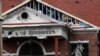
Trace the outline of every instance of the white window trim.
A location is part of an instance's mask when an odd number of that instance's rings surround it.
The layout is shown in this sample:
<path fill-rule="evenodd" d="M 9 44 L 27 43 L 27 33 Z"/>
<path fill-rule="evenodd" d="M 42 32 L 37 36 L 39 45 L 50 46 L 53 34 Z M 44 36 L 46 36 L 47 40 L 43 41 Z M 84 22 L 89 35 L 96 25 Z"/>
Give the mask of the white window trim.
<path fill-rule="evenodd" d="M 55 55 L 55 52 L 47 52 L 43 55 Z M 58 55 L 60 55 L 60 52 L 58 52 Z"/>

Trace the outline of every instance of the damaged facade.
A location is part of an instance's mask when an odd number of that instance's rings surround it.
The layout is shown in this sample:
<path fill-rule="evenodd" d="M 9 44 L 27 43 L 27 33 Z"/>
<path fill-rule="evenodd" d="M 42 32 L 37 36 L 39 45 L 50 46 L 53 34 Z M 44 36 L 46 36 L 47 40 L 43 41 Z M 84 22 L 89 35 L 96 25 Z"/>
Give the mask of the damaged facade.
<path fill-rule="evenodd" d="M 60 1 L 62 0 L 57 1 L 51 0 L 3 0 L 3 10 L 2 17 L 4 17 L 5 21 L 3 21 L 3 29 L 2 33 L 3 39 L 3 55 L 6 56 L 99 56 L 100 47 L 99 43 L 100 41 L 100 37 L 99 24 L 100 26 L 99 19 L 100 17 L 96 17 L 98 23 L 97 24 L 94 20 L 93 14 L 91 17 L 90 15 L 88 11 L 90 11 L 88 10 L 84 10 L 83 8 L 84 6 L 84 9 L 86 5 L 89 5 L 93 3 L 89 1 L 81 1 L 77 0 L 73 1 L 69 0 L 64 1 L 66 0 Z M 98 0 L 97 1 L 95 0 L 93 4 L 95 5 L 95 4 L 97 5 Z M 87 11 L 86 15 L 83 14 Z M 73 7 L 77 5 L 77 7 L 75 8 Z M 82 7 L 80 7 L 81 5 L 85 5 Z M 100 8 L 96 8 L 96 9 L 100 9 Z M 94 12 L 96 12 L 95 9 Z M 86 8 L 88 9 L 87 6 Z M 92 9 L 90 10 L 91 12 Z M 79 7 L 79 3 L 80 5 Z M 89 7 L 91 8 L 91 6 Z M 91 13 L 93 13 L 92 11 Z M 88 4 L 85 4 L 86 3 Z M 99 4 L 98 5 L 99 7 Z"/>

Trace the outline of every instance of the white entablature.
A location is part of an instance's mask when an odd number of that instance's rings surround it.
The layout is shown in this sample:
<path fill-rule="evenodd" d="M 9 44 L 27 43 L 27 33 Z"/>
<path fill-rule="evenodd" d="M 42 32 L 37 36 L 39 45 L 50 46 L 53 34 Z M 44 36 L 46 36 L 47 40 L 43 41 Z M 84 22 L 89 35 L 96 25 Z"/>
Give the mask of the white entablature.
<path fill-rule="evenodd" d="M 66 23 L 62 22 L 60 22 L 44 15 L 42 14 L 40 13 L 42 12 L 38 12 L 30 8 L 26 7 L 23 7 L 17 10 L 18 11 L 13 12 L 6 17 L 5 16 L 5 21 L 3 23 L 3 34 L 2 32 L 3 37 L 9 37 L 7 38 L 16 37 L 36 37 L 40 39 L 42 38 L 46 38 L 48 36 L 59 36 L 63 37 L 67 39 L 67 31 L 64 30 L 67 30 L 67 26 Z"/>
<path fill-rule="evenodd" d="M 3 31 L 2 36 L 8 38 L 15 38 L 19 37 L 17 38 L 27 37 L 25 38 L 30 37 L 37 37 L 39 39 L 44 39 L 48 37 L 49 36 L 53 37 L 51 36 L 57 36 L 61 38 L 62 37 L 64 37 L 66 40 L 68 38 L 67 33 L 67 32 L 66 28 L 65 28 L 61 26 L 43 26 L 45 27 L 41 26 L 43 27 L 26 27 L 12 28 L 4 28 Z"/>

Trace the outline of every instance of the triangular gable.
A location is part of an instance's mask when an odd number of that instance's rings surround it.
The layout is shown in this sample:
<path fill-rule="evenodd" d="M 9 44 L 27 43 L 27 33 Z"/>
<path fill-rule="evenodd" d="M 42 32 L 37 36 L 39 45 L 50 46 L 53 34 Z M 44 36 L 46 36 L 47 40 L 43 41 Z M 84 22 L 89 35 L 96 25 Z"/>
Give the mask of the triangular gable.
<path fill-rule="evenodd" d="M 82 28 L 87 27 L 96 27 L 96 26 L 89 23 L 83 20 L 81 20 L 81 19 L 70 14 L 59 9 L 52 6 L 48 4 L 43 2 L 44 1 L 40 1 L 36 0 L 37 1 L 50 7 L 55 9 L 56 10 L 61 12 L 65 14 L 65 17 L 67 14 L 67 17 L 75 19 L 77 22 L 78 20 L 80 24 L 73 24 L 73 22 L 68 23 L 66 24 L 70 27 L 71 26 L 73 28 L 77 28 L 84 27 Z M 47 19 L 51 20 L 52 22 L 63 23 L 65 22 L 58 21 L 48 16 L 48 17 L 44 15 L 41 17 L 41 15 L 38 16 L 42 18 L 46 18 L 44 19 L 49 20 Z M 34 10 L 32 10 L 33 8 L 29 9 L 26 10 L 33 12 L 33 14 L 39 12 L 39 11 L 34 12 Z M 14 15 L 12 11 L 11 14 L 12 17 Z M 33 2 L 32 1 L 30 2 L 29 3 L 29 4 Z M 20 22 L 21 23 L 19 20 L 18 24 Z M 18 9 L 19 11 L 21 10 L 19 9 Z M 67 20 L 65 19 L 64 19 L 65 21 Z M 5 22 L 4 25 L 6 25 Z M 26 23 L 25 21 L 24 23 Z M 37 21 L 36 23 L 38 23 Z M 16 13 L 15 12 L 15 14 L 16 14 Z M 14 19 L 13 18 L 13 20 L 14 20 Z M 40 19 L 39 18 L 39 20 L 40 20 Z M 33 21 L 34 21 L 34 20 L 33 19 Z M 14 21 L 14 23 L 15 23 L 15 22 Z M 39 23 L 40 23 L 40 22 L 39 21 Z"/>
<path fill-rule="evenodd" d="M 17 9 L 16 11 L 11 13 L 11 16 L 10 14 L 6 17 L 4 18 L 6 19 L 3 23 L 3 27 L 12 27 L 25 26 L 35 26 L 33 25 L 37 26 L 35 25 L 46 24 L 50 24 L 55 22 L 55 21 L 50 19 L 44 18 L 43 18 L 37 15 L 39 15 L 43 16 L 40 14 L 35 14 L 34 11 L 30 11 L 33 9 L 26 7 L 22 8 L 19 8 L 18 12 Z M 25 15 L 26 12 L 27 15 Z M 23 16 L 24 13 L 25 16 Z M 15 12 L 17 11 L 17 13 Z M 26 18 L 25 19 L 25 17 L 26 17 Z"/>
<path fill-rule="evenodd" d="M 36 5 L 38 4 L 38 3 L 41 4 L 39 5 L 40 9 L 36 11 L 41 11 L 43 13 L 43 12 L 46 12 L 49 11 L 49 14 L 45 14 L 45 15 L 50 15 L 48 17 L 50 17 L 51 16 L 51 19 L 52 17 L 60 22 L 62 21 L 65 21 L 69 27 L 71 27 L 71 28 L 84 28 L 85 27 L 85 28 L 88 28 L 88 27 L 96 27 L 93 25 L 87 23 L 81 20 L 80 21 L 78 17 L 73 16 L 73 15 L 69 14 L 68 13 L 66 14 L 66 12 L 65 13 L 64 12 L 62 12 L 62 10 L 60 10 L 52 6 L 44 3 L 43 1 L 37 0 L 35 1 L 37 4 Z M 32 8 L 32 9 L 35 9 L 33 7 L 31 7 L 31 3 L 33 3 L 33 1 L 30 2 L 29 4 L 27 4 L 28 7 Z M 58 17 L 54 15 L 58 15 L 59 18 L 54 18 L 54 17 Z M 68 18 L 68 20 L 70 20 L 71 22 L 67 22 L 67 20 L 66 19 Z M 75 20 L 74 22 L 71 21 L 71 18 L 72 20 L 74 19 Z M 77 23 L 74 23 L 76 21 L 80 22 L 77 24 Z M 46 8 L 46 9 L 42 10 L 43 8 Z M 58 11 L 58 12 L 55 12 L 55 11 Z M 64 17 L 67 17 L 67 18 L 64 18 Z M 62 16 L 61 14 L 63 14 Z M 63 16 L 65 16 L 63 17 Z M 57 13 L 57 14 L 56 14 Z M 61 14 L 60 13 L 61 13 Z M 54 16 L 54 17 L 53 17 Z"/>

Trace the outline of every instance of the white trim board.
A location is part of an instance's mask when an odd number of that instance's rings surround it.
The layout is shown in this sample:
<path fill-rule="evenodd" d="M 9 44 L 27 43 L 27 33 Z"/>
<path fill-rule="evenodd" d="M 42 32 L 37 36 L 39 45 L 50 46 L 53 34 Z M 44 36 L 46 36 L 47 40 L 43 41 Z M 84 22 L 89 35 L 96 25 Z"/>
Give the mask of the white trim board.
<path fill-rule="evenodd" d="M 58 8 L 51 5 L 47 3 L 40 0 L 36 0 L 39 2 L 52 8 L 57 10 L 61 12 L 74 18 L 85 23 L 94 27 L 94 28 L 98 28 L 99 27 L 86 21 L 82 19 L 71 14 Z"/>
<path fill-rule="evenodd" d="M 25 0 L 25 1 L 18 5 L 8 10 L 1 15 L 4 16 L 9 13 L 18 8 L 31 1 L 29 0 Z"/>
<path fill-rule="evenodd" d="M 98 31 L 100 29 L 98 28 L 79 28 L 77 29 L 72 29 L 75 31 L 81 31 L 79 30 L 84 31 Z"/>
<path fill-rule="evenodd" d="M 69 41 L 69 43 L 89 43 L 89 40 L 82 40 L 84 41 L 79 40 L 77 41 Z"/>
<path fill-rule="evenodd" d="M 47 52 L 43 55 L 55 55 L 55 52 Z M 58 52 L 58 55 L 60 55 L 60 52 Z"/>

